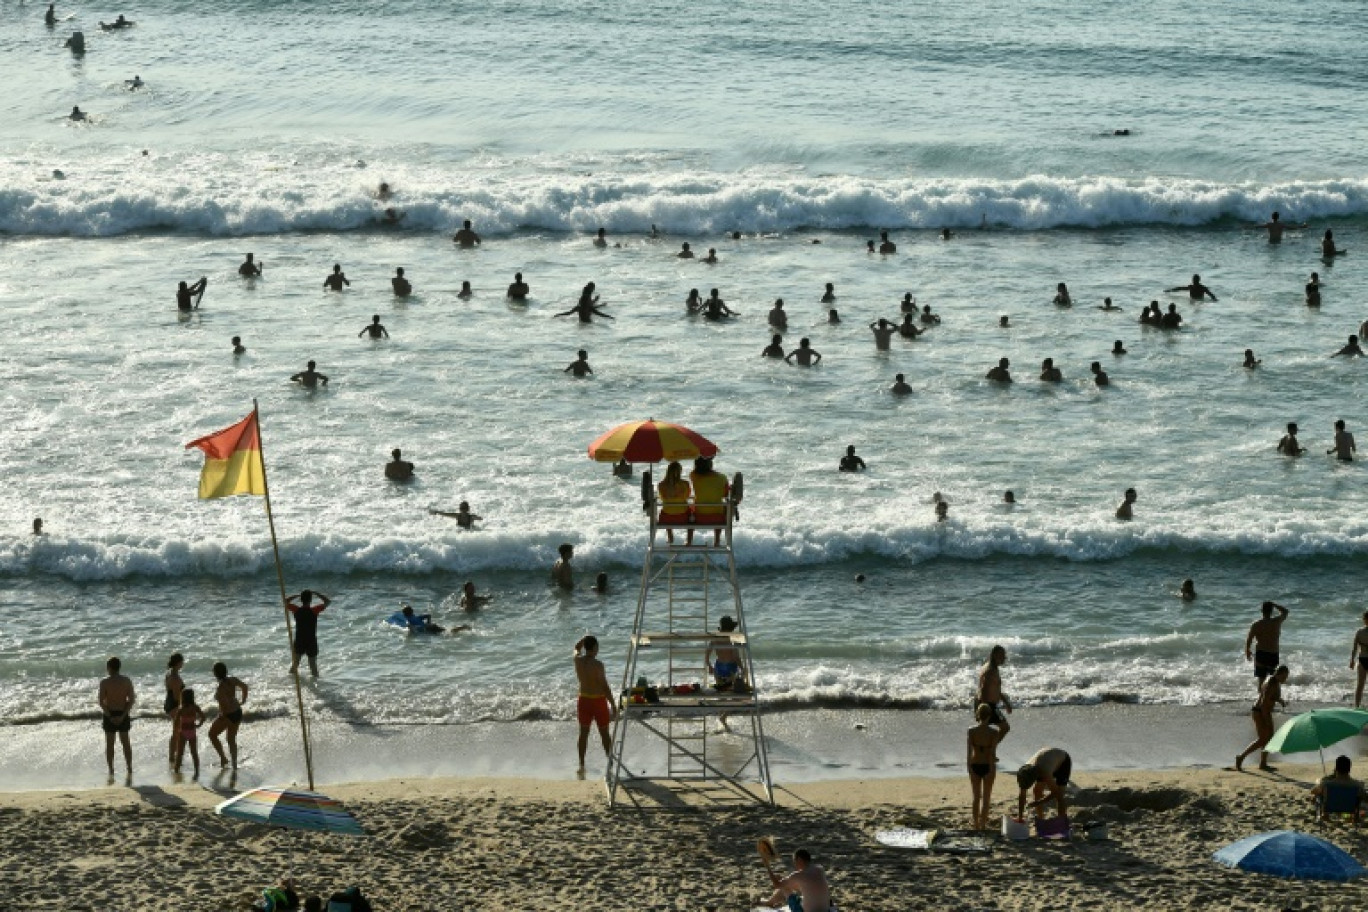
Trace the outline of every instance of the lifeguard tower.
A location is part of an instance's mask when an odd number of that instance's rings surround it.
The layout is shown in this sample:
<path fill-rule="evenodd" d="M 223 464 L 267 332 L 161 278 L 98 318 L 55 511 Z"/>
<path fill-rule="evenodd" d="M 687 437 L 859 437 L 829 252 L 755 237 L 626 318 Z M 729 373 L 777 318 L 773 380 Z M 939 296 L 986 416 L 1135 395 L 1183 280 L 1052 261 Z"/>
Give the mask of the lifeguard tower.
<path fill-rule="evenodd" d="M 648 520 L 648 538 L 639 597 L 623 677 L 606 778 L 609 805 L 615 804 L 619 791 L 661 781 L 729 789 L 735 797 L 761 798 L 746 782 L 760 783 L 764 802 L 774 800 L 746 620 L 737 575 L 733 544 L 733 529 L 741 496 L 741 479 L 739 473 L 719 501 L 668 505 L 664 517 L 648 470 L 642 477 L 642 496 Z M 646 734 L 645 753 L 654 767 L 634 776 L 626 761 L 630 740 Z M 730 686 L 712 672 L 720 663 L 738 668 Z M 633 753 L 631 762 L 639 769 L 643 762 Z M 663 769 L 658 756 L 664 747 Z"/>

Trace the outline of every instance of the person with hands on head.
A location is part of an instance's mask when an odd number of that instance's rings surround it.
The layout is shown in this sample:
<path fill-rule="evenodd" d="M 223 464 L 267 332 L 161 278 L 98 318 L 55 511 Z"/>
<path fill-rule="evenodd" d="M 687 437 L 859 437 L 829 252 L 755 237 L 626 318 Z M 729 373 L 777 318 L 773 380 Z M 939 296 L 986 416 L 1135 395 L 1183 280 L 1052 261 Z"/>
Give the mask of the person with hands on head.
<path fill-rule="evenodd" d="M 286 601 L 287 608 L 294 617 L 295 623 L 293 639 L 293 660 L 289 670 L 291 674 L 297 674 L 299 661 L 302 656 L 307 657 L 312 677 L 318 677 L 317 658 L 318 654 L 317 631 L 317 617 L 331 605 L 331 599 L 325 595 L 306 589 Z M 319 600 L 316 604 L 315 597 Z"/>

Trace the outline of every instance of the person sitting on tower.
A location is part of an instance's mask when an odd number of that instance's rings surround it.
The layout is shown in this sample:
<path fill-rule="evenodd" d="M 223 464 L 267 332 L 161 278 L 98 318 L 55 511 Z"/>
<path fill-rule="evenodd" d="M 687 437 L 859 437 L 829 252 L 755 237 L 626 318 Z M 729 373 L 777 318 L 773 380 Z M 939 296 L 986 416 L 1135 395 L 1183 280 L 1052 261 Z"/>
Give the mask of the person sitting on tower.
<path fill-rule="evenodd" d="M 740 662 L 738 651 L 732 645 L 731 637 L 727 636 L 710 644 L 705 655 L 705 662 L 714 679 L 714 688 L 720 691 L 744 691 L 747 685 L 745 671 Z M 724 616 L 719 621 L 718 628 L 720 633 L 729 635 L 737 629 L 737 622 L 731 616 Z"/>

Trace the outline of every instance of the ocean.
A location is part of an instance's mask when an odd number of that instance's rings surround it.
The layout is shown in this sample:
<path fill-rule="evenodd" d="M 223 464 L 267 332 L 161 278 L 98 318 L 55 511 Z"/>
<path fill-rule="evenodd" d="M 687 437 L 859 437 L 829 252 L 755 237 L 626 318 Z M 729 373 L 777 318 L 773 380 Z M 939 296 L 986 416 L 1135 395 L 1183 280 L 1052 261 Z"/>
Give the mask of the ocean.
<path fill-rule="evenodd" d="M 0 369 L 6 495 L 0 498 L 0 725 L 35 725 L 92 716 L 105 656 L 118 654 L 157 718 L 166 656 L 184 652 L 187 684 L 206 690 L 216 660 L 252 685 L 251 713 L 284 716 L 294 701 L 271 551 L 260 499 L 196 500 L 200 455 L 183 444 L 241 419 L 257 400 L 287 583 L 335 598 L 320 624 L 322 677 L 304 693 L 324 721 L 436 725 L 572 718 L 571 643 L 593 631 L 613 679 L 622 671 L 646 538 L 636 488 L 585 457 L 588 443 L 615 424 L 650 417 L 687 424 L 721 446 L 718 469 L 747 478 L 736 549 L 762 699 L 775 711 L 817 707 L 965 708 L 989 647 L 1007 646 L 1006 690 L 1018 704 L 1210 704 L 1253 696 L 1243 636 L 1265 598 L 1290 607 L 1282 646 L 1296 700 L 1343 701 L 1353 688 L 1347 658 L 1361 610 L 1368 504 L 1360 467 L 1325 456 L 1336 418 L 1361 429 L 1367 365 L 1332 355 L 1367 316 L 1368 281 L 1356 267 L 1368 221 L 1368 174 L 1362 165 L 1367 69 L 1354 28 L 1331 28 L 1324 11 L 1279 4 L 1079 3 L 700 3 L 669 10 L 639 2 L 142 3 L 116 11 L 58 3 L 59 25 L 45 27 L 42 3 L 0 4 L 0 306 L 11 321 Z M 943 317 L 926 335 L 877 352 L 867 323 L 897 313 L 906 292 Z M 786 351 L 805 335 L 825 357 L 809 370 L 761 359 L 774 299 L 787 305 Z M 453 637 L 407 638 L 382 623 L 402 602 L 475 630 Z M 546 576 L 560 542 L 573 542 L 581 586 L 607 571 L 610 594 L 552 592 Z M 713 324 L 685 314 L 688 290 L 717 290 L 739 316 Z M 592 280 L 615 321 L 556 318 Z M 1140 326 L 1138 311 L 1151 300 L 1179 305 L 1180 332 Z M 381 469 L 395 446 L 418 466 L 413 485 L 388 484 Z M 1220 298 L 1200 304 L 1163 292 L 1197 272 Z M 429 512 L 465 500 L 485 519 L 473 533 Z M 202 308 L 182 319 L 174 287 L 208 276 Z M 1275 210 L 1303 228 L 1273 246 L 1256 226 Z M 1298 422 L 1307 455 L 1294 461 L 1274 452 L 1286 422 Z M 313 394 L 287 381 L 312 358 L 332 382 Z M 494 600 L 471 620 L 456 605 L 467 578 Z M 449 236 L 469 218 L 485 243 L 459 251 Z M 999 388 L 983 376 L 1003 356 L 1019 382 Z M 1328 228 L 1349 256 L 1322 263 L 1318 241 Z M 869 463 L 865 474 L 835 471 L 847 444 Z M 596 373 L 581 381 L 562 372 L 583 347 Z M 718 252 L 716 265 L 675 258 L 681 243 Z M 1140 493 L 1133 522 L 1112 517 L 1127 486 Z M 503 297 L 515 271 L 533 287 L 525 305 Z M 353 283 L 341 294 L 320 287 L 335 262 Z M 416 294 L 397 300 L 387 280 L 403 266 Z M 375 314 L 391 332 L 386 342 L 356 338 Z M 248 250 L 266 267 L 254 282 L 235 275 Z M 883 229 L 899 246 L 889 257 L 864 252 Z M 1303 304 L 1310 272 L 1321 275 L 1323 306 Z M 1034 379 L 1047 356 L 1064 370 L 1058 385 Z M 842 323 L 830 326 L 821 294 L 831 282 Z M 121 11 L 137 24 L 113 33 L 97 25 Z M 61 46 L 75 27 L 87 37 L 81 58 Z M 1113 385 L 1093 386 L 1089 362 L 1102 361 Z M 1056 283 L 1068 283 L 1074 307 L 1052 305 Z M 936 523 L 931 496 L 950 500 L 949 520 Z M 1174 597 L 1184 577 L 1196 581 L 1195 602 Z M 915 392 L 888 394 L 898 372 Z"/>

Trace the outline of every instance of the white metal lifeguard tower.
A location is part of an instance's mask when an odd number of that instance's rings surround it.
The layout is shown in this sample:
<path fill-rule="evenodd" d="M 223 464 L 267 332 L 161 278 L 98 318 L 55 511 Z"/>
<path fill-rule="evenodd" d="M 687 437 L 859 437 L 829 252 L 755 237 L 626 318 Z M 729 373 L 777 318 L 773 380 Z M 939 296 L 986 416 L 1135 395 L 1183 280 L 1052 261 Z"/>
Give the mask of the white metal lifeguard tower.
<path fill-rule="evenodd" d="M 642 493 L 648 520 L 648 538 L 640 592 L 629 645 L 605 782 L 610 805 L 616 804 L 618 790 L 661 780 L 682 783 L 711 783 L 752 799 L 774 800 L 746 620 L 737 576 L 732 533 L 741 496 L 741 476 L 737 475 L 720 502 L 676 504 L 673 511 L 687 513 L 683 519 L 662 518 L 649 471 L 643 474 Z M 633 775 L 625 761 L 630 737 L 648 733 L 658 740 L 645 739 L 648 747 L 665 748 L 663 767 Z M 731 687 L 712 673 L 719 648 L 738 668 Z M 757 782 L 763 787 L 763 799 L 746 782 Z M 679 540 L 693 538 L 691 545 Z"/>

